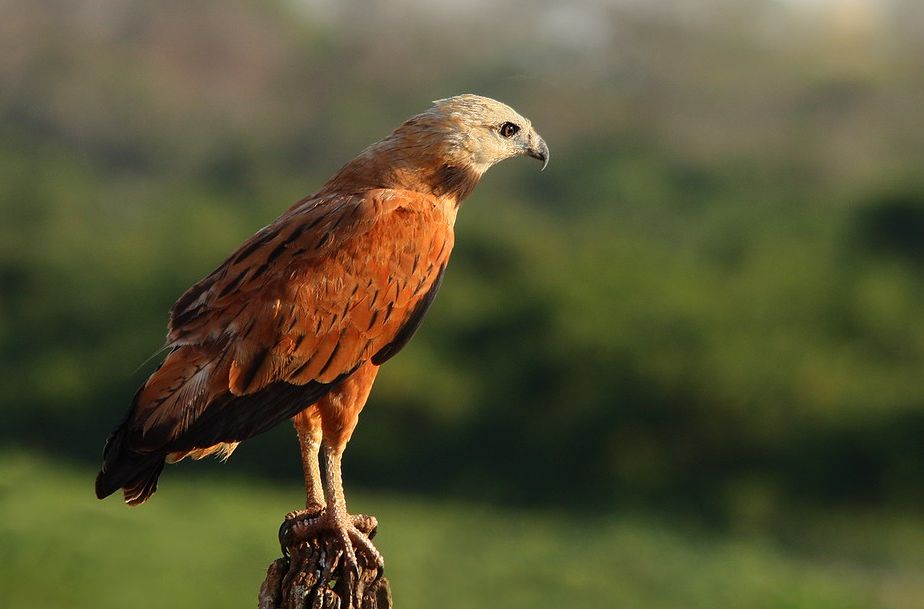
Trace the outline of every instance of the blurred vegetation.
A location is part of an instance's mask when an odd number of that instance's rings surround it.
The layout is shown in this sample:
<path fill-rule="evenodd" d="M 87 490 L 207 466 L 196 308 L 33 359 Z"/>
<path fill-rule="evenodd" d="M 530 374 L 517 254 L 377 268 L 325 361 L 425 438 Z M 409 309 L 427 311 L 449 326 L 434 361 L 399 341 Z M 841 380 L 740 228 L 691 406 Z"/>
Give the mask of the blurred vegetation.
<path fill-rule="evenodd" d="M 858 18 L 767 1 L 680 3 L 670 11 L 659 3 L 537 4 L 491 8 L 409 3 L 412 18 L 381 3 L 297 3 L 8 0 L 0 26 L 0 242 L 0 441 L 91 464 L 152 364 L 135 369 L 162 344 L 167 309 L 183 290 L 220 263 L 234 247 L 323 180 L 359 150 L 438 98 L 470 90 L 506 101 L 531 118 L 552 148 L 551 165 L 541 176 L 531 162 L 509 162 L 491 171 L 459 215 L 456 252 L 440 296 L 412 345 L 385 368 L 347 454 L 346 481 L 389 489 L 521 504 L 591 508 L 666 506 L 744 529 L 780 522 L 795 506 L 912 510 L 924 508 L 924 178 L 924 51 L 914 2 L 876 3 Z M 274 477 L 298 476 L 295 436 L 283 427 L 240 448 L 230 467 Z"/>
<path fill-rule="evenodd" d="M 897 607 L 924 608 L 924 528 L 881 515 L 875 522 L 831 514 L 789 525 L 794 544 L 758 534 L 716 538 L 698 528 L 627 513 L 608 518 L 573 518 L 563 522 L 558 515 L 526 510 L 510 511 L 475 503 L 417 499 L 365 492 L 352 494 L 352 504 L 362 511 L 375 510 L 382 522 L 376 543 L 387 557 L 387 568 L 396 602 L 409 609 L 439 607 L 450 609 L 485 606 L 512 608 L 613 607 L 712 609 L 718 605 L 755 608 L 846 609 Z M 5 549 L 0 579 L 0 602 L 5 607 L 175 607 L 252 606 L 266 566 L 279 550 L 266 524 L 279 521 L 279 506 L 299 501 L 301 488 L 296 482 L 285 493 L 260 481 L 191 477 L 185 467 L 170 481 L 173 492 L 163 493 L 143 509 L 130 511 L 118 502 L 90 502 L 86 482 L 93 469 L 57 466 L 30 453 L 0 452 L 0 542 Z M 80 522 L 81 535 L 75 535 L 70 523 Z"/>

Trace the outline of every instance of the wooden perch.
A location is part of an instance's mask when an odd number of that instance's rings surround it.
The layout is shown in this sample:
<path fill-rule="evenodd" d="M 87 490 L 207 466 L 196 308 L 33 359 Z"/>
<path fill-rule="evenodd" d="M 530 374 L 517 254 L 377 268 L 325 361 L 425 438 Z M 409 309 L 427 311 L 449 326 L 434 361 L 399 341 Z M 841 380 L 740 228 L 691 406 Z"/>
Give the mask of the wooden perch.
<path fill-rule="evenodd" d="M 327 532 L 321 532 L 316 536 L 303 541 L 292 540 L 287 533 L 291 522 L 287 518 L 280 530 L 280 540 L 283 556 L 270 563 L 258 597 L 258 609 L 392 609 L 392 599 L 388 581 L 383 576 L 383 570 L 374 564 L 370 564 L 362 555 L 357 555 L 358 573 L 345 564 L 339 540 Z M 364 531 L 371 538 L 375 536 L 376 530 Z"/>

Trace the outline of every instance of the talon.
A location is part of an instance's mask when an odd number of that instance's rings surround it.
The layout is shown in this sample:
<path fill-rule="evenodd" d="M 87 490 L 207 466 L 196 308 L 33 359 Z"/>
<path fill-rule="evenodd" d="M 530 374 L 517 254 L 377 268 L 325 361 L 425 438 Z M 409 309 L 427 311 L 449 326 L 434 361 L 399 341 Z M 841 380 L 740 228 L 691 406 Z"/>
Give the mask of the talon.
<path fill-rule="evenodd" d="M 283 556 L 288 557 L 288 545 L 287 541 L 290 534 L 290 529 L 288 520 L 284 520 L 282 524 L 280 525 L 278 533 L 278 539 Z"/>
<path fill-rule="evenodd" d="M 300 536 L 295 533 L 295 527 L 318 519 L 324 510 L 323 506 L 317 505 L 311 505 L 303 509 L 290 512 L 286 515 L 284 520 L 279 529 L 278 536 L 279 542 L 284 556 L 288 556 L 288 548 L 292 543 L 292 537 L 294 533 L 298 537 Z"/>

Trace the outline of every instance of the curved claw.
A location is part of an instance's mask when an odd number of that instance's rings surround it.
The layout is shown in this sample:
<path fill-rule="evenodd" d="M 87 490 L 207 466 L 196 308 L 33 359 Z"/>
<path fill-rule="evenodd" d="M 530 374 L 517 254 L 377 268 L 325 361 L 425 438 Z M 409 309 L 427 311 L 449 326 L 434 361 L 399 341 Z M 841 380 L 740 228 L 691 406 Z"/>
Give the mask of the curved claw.
<path fill-rule="evenodd" d="M 324 510 L 323 506 L 317 505 L 311 505 L 304 509 L 291 512 L 287 514 L 278 531 L 278 539 L 283 555 L 288 557 L 288 548 L 295 540 L 292 539 L 294 525 L 301 521 L 310 521 L 315 520 L 321 516 Z"/>

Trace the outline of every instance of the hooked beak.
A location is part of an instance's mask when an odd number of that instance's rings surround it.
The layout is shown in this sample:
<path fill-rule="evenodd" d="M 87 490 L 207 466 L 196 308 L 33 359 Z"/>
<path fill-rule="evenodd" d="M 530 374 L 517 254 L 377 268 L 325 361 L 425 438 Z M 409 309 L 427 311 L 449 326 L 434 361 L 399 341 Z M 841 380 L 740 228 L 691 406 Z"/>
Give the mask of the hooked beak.
<path fill-rule="evenodd" d="M 529 147 L 526 152 L 527 155 L 543 162 L 543 165 L 540 171 L 544 170 L 548 164 L 549 158 L 549 150 L 543 139 L 536 134 L 536 141 L 531 141 Z"/>

